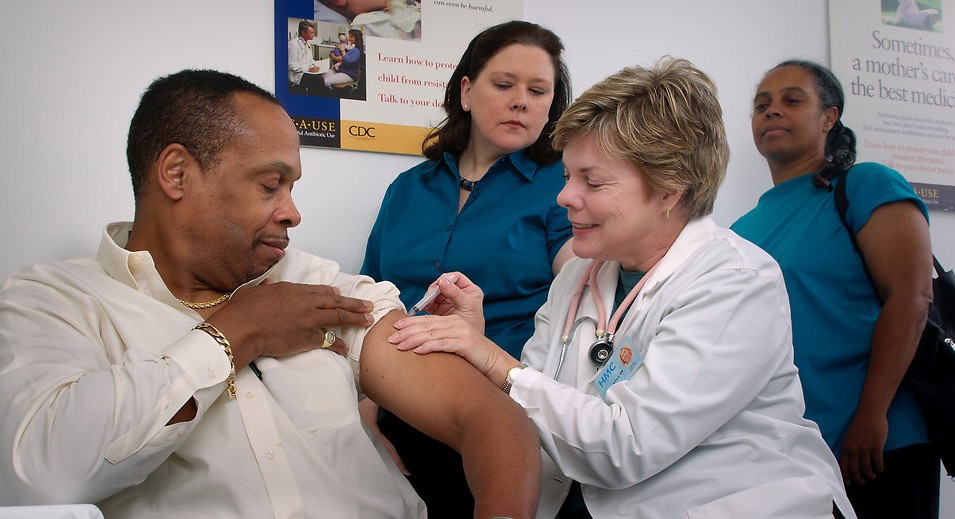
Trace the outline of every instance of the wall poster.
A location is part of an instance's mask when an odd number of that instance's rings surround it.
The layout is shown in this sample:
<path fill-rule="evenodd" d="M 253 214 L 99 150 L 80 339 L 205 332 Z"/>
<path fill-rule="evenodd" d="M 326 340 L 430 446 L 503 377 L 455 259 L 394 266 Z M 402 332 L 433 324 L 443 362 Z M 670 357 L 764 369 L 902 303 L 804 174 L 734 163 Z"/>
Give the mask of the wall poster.
<path fill-rule="evenodd" d="M 444 119 L 443 101 L 446 84 L 470 39 L 486 27 L 505 21 L 523 18 L 523 1 L 514 0 L 275 0 L 275 93 L 297 126 L 301 145 L 331 148 L 421 155 L 421 143 L 427 133 Z"/>
<path fill-rule="evenodd" d="M 946 29 L 946 16 L 955 14 L 954 0 L 829 0 L 831 68 L 840 79 L 846 94 L 845 124 L 855 131 L 858 141 L 858 157 L 860 161 L 880 162 L 897 170 L 905 176 L 931 210 L 955 211 L 955 23 Z"/>

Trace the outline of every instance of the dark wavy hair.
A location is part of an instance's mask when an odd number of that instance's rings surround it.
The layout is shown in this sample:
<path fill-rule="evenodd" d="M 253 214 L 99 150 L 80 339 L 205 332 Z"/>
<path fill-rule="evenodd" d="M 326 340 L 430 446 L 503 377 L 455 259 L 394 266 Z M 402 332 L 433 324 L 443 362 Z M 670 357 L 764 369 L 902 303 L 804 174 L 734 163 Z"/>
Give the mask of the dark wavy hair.
<path fill-rule="evenodd" d="M 855 163 L 856 157 L 856 138 L 854 132 L 843 124 L 841 120 L 844 108 L 845 96 L 839 80 L 827 67 L 811 61 L 795 59 L 781 62 L 769 71 L 788 66 L 798 66 L 813 75 L 820 100 L 821 105 L 824 110 L 834 106 L 838 112 L 837 120 L 827 135 L 824 155 L 829 164 L 818 175 L 827 180 L 840 175 Z"/>
<path fill-rule="evenodd" d="M 491 58 L 503 49 L 514 44 L 523 44 L 540 48 L 549 54 L 555 68 L 554 96 L 549 112 L 548 120 L 539 137 L 528 149 L 528 154 L 536 163 L 549 164 L 560 159 L 561 153 L 552 146 L 550 134 L 560 116 L 572 100 L 570 77 L 561 55 L 564 48 L 560 39 L 551 31 L 536 24 L 524 21 L 509 21 L 486 29 L 473 38 L 466 49 L 448 83 L 443 106 L 448 115 L 439 126 L 431 130 L 422 143 L 423 154 L 430 160 L 438 160 L 446 151 L 459 155 L 467 147 L 470 136 L 471 114 L 461 108 L 461 80 L 466 76 L 473 79 L 478 76 Z"/>
<path fill-rule="evenodd" d="M 349 29 L 348 34 L 355 38 L 355 48 L 359 49 L 362 56 L 364 56 L 365 48 L 364 50 L 363 35 L 363 31 L 356 29 Z"/>
<path fill-rule="evenodd" d="M 212 70 L 196 70 L 188 69 L 156 79 L 145 91 L 131 121 L 127 141 L 127 161 L 131 176 L 134 198 L 138 201 L 146 184 L 149 168 L 169 144 L 178 143 L 185 147 L 204 170 L 213 167 L 221 161 L 221 152 L 244 127 L 233 103 L 235 93 L 246 92 L 278 105 L 277 99 L 270 93 L 250 82 L 235 75 Z"/>
<path fill-rule="evenodd" d="M 310 28 L 317 30 L 315 25 L 313 23 L 303 19 L 299 21 L 297 35 L 301 35 L 306 32 Z"/>

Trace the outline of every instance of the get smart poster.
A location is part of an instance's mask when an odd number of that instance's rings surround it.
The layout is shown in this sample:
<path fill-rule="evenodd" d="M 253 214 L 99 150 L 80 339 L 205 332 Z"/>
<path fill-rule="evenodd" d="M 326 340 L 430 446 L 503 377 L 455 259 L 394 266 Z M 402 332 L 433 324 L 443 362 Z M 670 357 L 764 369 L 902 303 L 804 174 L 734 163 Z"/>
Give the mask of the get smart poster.
<path fill-rule="evenodd" d="M 442 107 L 446 84 L 468 43 L 481 30 L 501 22 L 523 17 L 523 3 L 519 0 L 365 0 L 361 2 L 341 0 L 275 0 L 275 93 L 296 124 L 301 145 L 330 148 L 421 155 L 421 143 L 429 131 L 443 121 L 445 113 Z M 305 27 L 306 40 L 299 33 Z"/>

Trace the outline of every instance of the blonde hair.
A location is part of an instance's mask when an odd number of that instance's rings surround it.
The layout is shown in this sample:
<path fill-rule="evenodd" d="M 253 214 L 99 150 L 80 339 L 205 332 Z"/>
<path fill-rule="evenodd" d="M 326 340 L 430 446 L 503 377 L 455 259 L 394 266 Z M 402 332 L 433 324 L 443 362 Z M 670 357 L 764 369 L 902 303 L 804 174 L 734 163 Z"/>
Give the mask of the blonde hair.
<path fill-rule="evenodd" d="M 716 87 L 710 78 L 687 60 L 665 57 L 649 68 L 628 67 L 596 84 L 581 95 L 561 116 L 552 135 L 555 148 L 562 150 L 570 141 L 585 135 L 593 137 L 597 149 L 603 154 L 631 162 L 643 172 L 644 179 L 652 193 L 670 193 L 684 191 L 680 204 L 690 218 L 709 215 L 712 211 L 718 189 L 725 176 L 729 154 Z"/>

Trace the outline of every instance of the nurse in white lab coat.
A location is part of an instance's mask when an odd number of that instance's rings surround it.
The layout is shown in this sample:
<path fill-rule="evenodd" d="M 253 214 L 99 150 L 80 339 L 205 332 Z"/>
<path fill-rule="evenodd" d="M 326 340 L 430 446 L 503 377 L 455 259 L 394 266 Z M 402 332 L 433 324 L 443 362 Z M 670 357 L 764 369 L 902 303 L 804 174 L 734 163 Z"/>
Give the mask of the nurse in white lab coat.
<path fill-rule="evenodd" d="M 715 225 L 709 217 L 729 157 L 716 90 L 711 80 L 687 61 L 665 58 L 651 68 L 629 67 L 593 86 L 566 110 L 554 132 L 555 145 L 563 149 L 567 183 L 558 198 L 574 226 L 574 251 L 579 258 L 567 264 L 553 283 L 548 300 L 536 315 L 536 329 L 519 362 L 482 336 L 481 291 L 461 274 L 438 281 L 442 295 L 427 308 L 435 315 L 402 319 L 391 339 L 399 348 L 419 352 L 446 351 L 460 354 L 511 395 L 537 427 L 544 452 L 545 471 L 538 517 L 555 517 L 572 486 L 578 488 L 588 511 L 594 518 L 810 518 L 852 516 L 837 464 L 814 423 L 804 419 L 802 390 L 793 360 L 788 299 L 780 269 L 770 256 L 728 230 Z"/>

